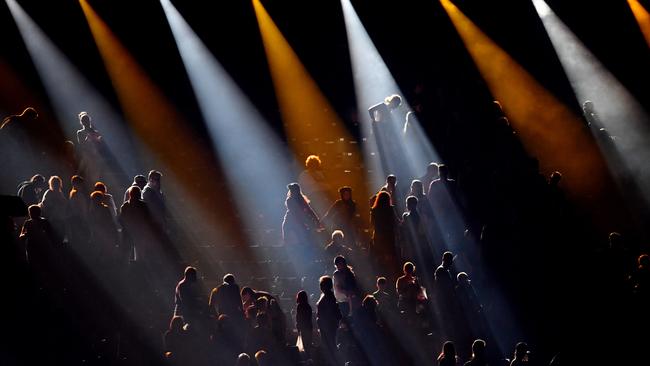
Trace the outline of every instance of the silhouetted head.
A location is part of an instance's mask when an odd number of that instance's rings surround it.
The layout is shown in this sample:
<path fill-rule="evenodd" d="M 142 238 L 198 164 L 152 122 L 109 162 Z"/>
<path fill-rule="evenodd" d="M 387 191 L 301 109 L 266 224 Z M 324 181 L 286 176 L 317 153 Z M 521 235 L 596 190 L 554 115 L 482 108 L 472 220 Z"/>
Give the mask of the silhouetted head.
<path fill-rule="evenodd" d="M 72 188 L 77 190 L 81 189 L 85 180 L 82 176 L 78 175 L 73 175 L 70 180 Z"/>
<path fill-rule="evenodd" d="M 650 269 L 650 256 L 647 254 L 643 254 L 639 256 L 637 260 L 639 269 Z M 30 216 L 31 218 L 31 213 Z"/>
<path fill-rule="evenodd" d="M 319 286 L 321 291 L 324 292 L 331 292 L 333 289 L 333 282 L 331 277 L 327 276 L 321 276 L 319 280 Z"/>
<path fill-rule="evenodd" d="M 446 164 L 439 164 L 438 167 L 438 174 L 441 180 L 447 180 L 449 176 L 449 170 Z"/>
<path fill-rule="evenodd" d="M 393 109 L 397 108 L 401 105 L 402 101 L 402 99 L 400 95 L 394 94 L 385 98 L 384 102 L 388 107 L 389 109 Z"/>
<path fill-rule="evenodd" d="M 147 178 L 145 176 L 141 175 L 136 175 L 134 178 L 133 185 L 140 187 L 140 189 L 142 189 L 146 186 L 147 182 Z"/>
<path fill-rule="evenodd" d="M 562 174 L 558 171 L 553 171 L 555 172 L 551 173 L 549 180 L 549 184 L 553 186 L 558 186 L 560 181 L 562 178 Z"/>
<path fill-rule="evenodd" d="M 527 355 L 530 353 L 527 343 L 523 342 L 518 342 L 515 348 L 514 358 L 517 359 L 522 359 Z"/>
<path fill-rule="evenodd" d="M 449 269 L 451 266 L 453 262 L 454 258 L 453 253 L 449 251 L 446 251 L 443 255 L 442 261 L 442 265 L 445 269 Z"/>
<path fill-rule="evenodd" d="M 61 191 L 62 187 L 62 181 L 60 177 L 56 176 L 51 176 L 48 182 L 49 188 L 50 190 L 55 191 Z"/>
<path fill-rule="evenodd" d="M 162 173 L 156 170 L 151 170 L 148 175 L 148 183 L 152 188 L 156 189 L 160 189 L 161 185 L 161 183 Z"/>
<path fill-rule="evenodd" d="M 419 180 L 413 180 L 411 184 L 411 195 L 417 196 L 421 196 L 424 195 L 424 188 L 423 183 Z"/>
<path fill-rule="evenodd" d="M 415 271 L 415 265 L 411 262 L 406 262 L 403 266 L 403 273 L 406 275 L 413 275 Z"/>
<path fill-rule="evenodd" d="M 249 355 L 245 353 L 240 353 L 237 359 L 236 366 L 251 366 L 251 359 Z"/>
<path fill-rule="evenodd" d="M 308 170 L 312 171 L 321 169 L 321 165 L 322 163 L 320 157 L 317 155 L 310 155 L 306 158 L 305 162 L 305 166 Z"/>
<path fill-rule="evenodd" d="M 181 332 L 184 324 L 184 320 L 183 317 L 179 316 L 173 316 L 170 321 L 169 326 L 169 331 L 174 333 L 178 333 Z"/>
<path fill-rule="evenodd" d="M 94 186 L 94 191 L 99 191 L 105 194 L 107 193 L 107 189 L 106 185 L 102 182 L 96 182 Z"/>
<path fill-rule="evenodd" d="M 332 242 L 338 244 L 342 244 L 345 236 L 342 230 L 336 230 L 332 232 L 331 236 Z"/>
<path fill-rule="evenodd" d="M 340 198 L 345 201 L 351 200 L 352 198 L 352 188 L 348 186 L 344 186 L 339 189 Z"/>
<path fill-rule="evenodd" d="M 379 277 L 376 282 L 376 286 L 379 291 L 384 291 L 387 285 L 387 279 L 384 277 Z"/>
<path fill-rule="evenodd" d="M 438 164 L 434 162 L 432 162 L 428 164 L 426 174 L 427 172 L 427 176 L 433 177 L 434 175 L 438 173 Z"/>
<path fill-rule="evenodd" d="M 302 194 L 300 185 L 297 183 L 291 183 L 287 185 L 287 188 L 289 192 L 289 196 L 292 197 L 300 197 Z"/>
<path fill-rule="evenodd" d="M 340 270 L 345 269 L 343 268 L 347 267 L 347 262 L 344 256 L 340 255 L 339 255 L 335 257 L 334 262 L 335 267 Z"/>
<path fill-rule="evenodd" d="M 93 191 L 90 195 L 91 201 L 96 205 L 102 205 L 105 197 L 103 192 L 99 191 Z"/>
<path fill-rule="evenodd" d="M 495 99 L 492 103 L 492 110 L 495 117 L 495 118 L 499 118 L 504 116 L 504 112 L 502 106 L 500 102 L 496 100 Z"/>
<path fill-rule="evenodd" d="M 32 205 L 30 205 L 28 209 L 29 218 L 33 220 L 41 217 L 42 211 L 41 206 L 36 204 Z"/>
<path fill-rule="evenodd" d="M 457 276 L 457 282 L 461 285 L 469 285 L 471 282 L 466 272 L 459 272 Z"/>
<path fill-rule="evenodd" d="M 397 179 L 395 175 L 391 174 L 387 176 L 386 180 L 386 184 L 391 187 L 395 187 L 396 185 Z"/>
<path fill-rule="evenodd" d="M 456 355 L 455 344 L 451 341 L 446 341 L 443 345 L 442 354 L 441 352 L 441 357 L 443 357 L 446 359 L 455 359 Z"/>
<path fill-rule="evenodd" d="M 234 284 L 235 284 L 235 276 L 232 274 L 226 274 L 223 278 L 223 282 L 231 285 Z"/>
<path fill-rule="evenodd" d="M 260 350 L 255 353 L 255 358 L 257 362 L 258 366 L 269 366 L 270 364 L 269 356 L 268 356 L 267 352 L 263 350 Z"/>
<path fill-rule="evenodd" d="M 377 195 L 375 199 L 375 204 L 374 202 L 373 208 L 390 208 L 391 204 L 391 197 L 389 193 L 385 191 L 380 191 Z"/>
<path fill-rule="evenodd" d="M 594 113 L 594 105 L 592 101 L 588 100 L 586 100 L 582 105 L 583 111 L 586 115 Z"/>
<path fill-rule="evenodd" d="M 296 296 L 296 303 L 299 304 L 308 304 L 308 296 L 306 291 L 302 290 L 298 292 Z"/>
<path fill-rule="evenodd" d="M 189 266 L 185 268 L 184 275 L 184 279 L 187 281 L 192 282 L 196 282 L 197 278 L 197 270 L 195 267 Z"/>
<path fill-rule="evenodd" d="M 472 358 L 475 359 L 484 360 L 486 357 L 486 342 L 481 339 L 477 339 L 473 342 L 472 347 Z"/>
<path fill-rule="evenodd" d="M 406 200 L 406 206 L 408 211 L 415 211 L 417 210 L 418 202 L 418 198 L 414 196 L 408 196 Z"/>
<path fill-rule="evenodd" d="M 138 200 L 142 198 L 142 190 L 140 190 L 140 187 L 136 186 L 131 186 L 129 189 L 129 201 L 134 201 Z"/>
<path fill-rule="evenodd" d="M 91 122 L 91 118 L 89 114 L 85 111 L 83 111 L 78 114 L 78 115 L 80 123 L 84 128 L 90 128 L 92 127 Z"/>
<path fill-rule="evenodd" d="M 45 178 L 43 175 L 39 174 L 35 174 L 35 175 L 31 177 L 30 182 L 42 185 L 45 185 Z"/>
<path fill-rule="evenodd" d="M 610 249 L 620 250 L 624 249 L 624 242 L 623 237 L 620 233 L 616 232 L 611 232 L 608 237 L 609 245 Z"/>

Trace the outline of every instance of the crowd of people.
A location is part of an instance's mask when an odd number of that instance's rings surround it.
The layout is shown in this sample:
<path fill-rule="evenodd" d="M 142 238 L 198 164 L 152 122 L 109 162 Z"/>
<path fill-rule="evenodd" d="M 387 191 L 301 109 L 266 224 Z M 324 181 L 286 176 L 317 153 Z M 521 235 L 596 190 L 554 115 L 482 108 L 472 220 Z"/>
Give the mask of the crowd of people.
<path fill-rule="evenodd" d="M 528 198 L 525 206 L 505 196 L 503 184 L 509 184 L 503 175 L 494 177 L 494 196 L 475 201 L 468 176 L 459 172 L 454 180 L 449 165 L 431 162 L 422 178 L 405 177 L 408 187 L 398 184 L 399 175 L 387 175 L 385 183 L 370 197 L 367 206 L 354 200 L 354 186 L 338 187 L 339 199 L 329 203 L 326 192 L 332 191 L 317 154 L 306 158 L 306 169 L 297 182 L 288 184 L 282 228 L 282 244 L 300 260 L 295 265 L 298 275 L 315 283 L 303 283 L 289 307 L 279 295 L 238 282 L 236 270 L 223 276 L 223 282 L 210 291 L 203 282 L 197 266 L 185 266 L 174 248 L 161 172 L 153 169 L 146 175 L 136 175 L 124 193 L 122 202 L 117 202 L 104 181 L 87 181 L 82 175 L 91 169 L 81 164 L 65 185 L 62 177 L 37 174 L 18 185 L 17 194 L 28 208 L 26 220 L 16 219 L 15 241 L 24 254 L 24 262 L 35 275 L 38 288 L 71 291 L 70 271 L 62 253 L 69 250 L 92 270 L 107 289 L 129 288 L 127 305 L 145 301 L 138 310 L 121 309 L 144 328 L 154 326 L 143 342 L 156 352 L 158 361 L 181 365 L 459 365 L 527 365 L 533 362 L 559 364 L 559 355 L 552 360 L 536 358 L 534 348 L 523 342 L 505 346 L 501 322 L 516 322 L 516 311 L 504 317 L 499 287 L 513 298 L 529 293 L 521 285 L 538 266 L 537 250 L 511 247 L 517 233 L 546 229 L 563 229 L 572 214 L 560 186 L 562 174 L 554 171 L 546 180 L 532 163 L 523 174 L 540 197 Z M 609 245 L 594 255 L 606 260 L 608 284 L 644 301 L 650 292 L 650 257 L 639 247 L 632 248 L 618 232 L 609 235 Z M 101 146 L 103 137 L 91 124 L 87 112 L 79 115 L 82 128 L 76 134 L 78 145 Z M 169 327 L 162 330 L 148 306 L 159 302 Z M 531 221 L 525 219 L 529 205 L 536 210 Z M 507 118 L 499 114 L 500 128 L 507 128 Z M 134 272 L 146 280 L 140 286 L 132 276 Z M 161 341 L 150 339 L 157 332 L 165 331 Z M 549 216 L 537 226 L 529 225 L 542 216 Z M 486 214 L 484 206 L 499 202 Z M 558 354 L 561 346 L 544 352 Z M 172 286 L 184 266 L 181 280 Z M 362 212 L 369 213 L 369 220 L 364 222 Z M 511 263 L 512 259 L 523 259 L 523 263 Z M 546 279 L 553 280 L 557 274 L 548 274 Z M 534 322 L 519 322 L 523 328 Z M 520 273 L 526 279 L 512 278 Z"/>

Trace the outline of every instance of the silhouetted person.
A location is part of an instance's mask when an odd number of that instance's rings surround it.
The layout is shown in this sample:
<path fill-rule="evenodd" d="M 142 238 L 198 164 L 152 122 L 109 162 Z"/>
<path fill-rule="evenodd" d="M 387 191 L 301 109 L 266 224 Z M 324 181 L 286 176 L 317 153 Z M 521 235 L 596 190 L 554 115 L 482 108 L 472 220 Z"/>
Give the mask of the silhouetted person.
<path fill-rule="evenodd" d="M 421 291 L 421 287 L 418 279 L 415 275 L 415 270 L 416 268 L 414 264 L 410 262 L 406 262 L 403 266 L 403 275 L 396 280 L 396 292 L 398 296 L 398 307 L 407 317 L 407 321 L 413 321 L 417 305 Z"/>
<path fill-rule="evenodd" d="M 422 215 L 425 220 L 425 224 L 429 225 L 431 220 L 433 220 L 433 214 L 431 206 L 428 197 L 425 193 L 425 186 L 422 181 L 418 180 L 413 180 L 410 189 L 409 196 L 413 196 L 417 198 L 418 202 L 418 210 Z"/>
<path fill-rule="evenodd" d="M 582 104 L 583 116 L 585 122 L 588 127 L 592 127 L 598 129 L 602 127 L 602 124 L 598 115 L 595 110 L 593 102 L 589 100 L 587 100 Z"/>
<path fill-rule="evenodd" d="M 240 294 L 242 301 L 242 306 L 246 317 L 249 322 L 255 320 L 255 316 L 257 312 L 261 310 L 266 311 L 266 309 L 260 309 L 259 307 L 260 303 L 258 301 L 264 297 L 265 301 L 263 305 L 266 307 L 269 299 L 276 299 L 273 295 L 269 293 L 264 291 L 254 290 L 249 287 L 243 287 L 240 292 Z"/>
<path fill-rule="evenodd" d="M 340 256 L 347 256 L 352 255 L 353 249 L 345 245 L 345 237 L 344 233 L 340 230 L 335 230 L 331 236 L 331 241 L 327 244 L 325 248 L 326 258 L 330 258 Z"/>
<path fill-rule="evenodd" d="M 345 257 L 341 256 L 337 256 L 334 260 L 334 265 L 336 269 L 333 274 L 333 278 L 335 293 L 338 301 L 349 302 L 351 310 L 357 307 L 360 301 L 359 296 L 359 289 L 356 277 L 351 267 L 347 263 Z"/>
<path fill-rule="evenodd" d="M 113 196 L 109 193 L 108 192 L 107 186 L 102 182 L 96 182 L 94 186 L 94 191 L 98 191 L 102 193 L 104 199 L 103 203 L 110 208 L 113 217 L 117 215 L 117 209 Z"/>
<path fill-rule="evenodd" d="M 377 302 L 372 295 L 367 295 L 363 300 L 361 306 L 353 312 L 353 330 L 357 339 L 361 346 L 360 348 L 365 351 L 365 361 L 372 365 L 390 365 L 390 363 L 385 355 L 386 349 L 378 322 L 377 311 Z"/>
<path fill-rule="evenodd" d="M 334 202 L 322 218 L 322 222 L 327 223 L 331 223 L 331 230 L 340 230 L 345 233 L 347 246 L 355 247 L 359 236 L 359 227 L 358 216 L 355 202 L 352 198 L 352 188 L 345 186 L 339 189 L 340 198 Z"/>
<path fill-rule="evenodd" d="M 459 227 L 464 228 L 459 205 L 458 188 L 455 180 L 449 178 L 449 168 L 444 164 L 438 164 L 438 171 L 439 178 L 432 181 L 429 186 L 427 196 L 432 208 L 432 212 L 436 222 L 431 223 L 434 227 L 433 229 L 443 236 L 444 240 L 450 241 L 454 241 L 459 233 Z"/>
<path fill-rule="evenodd" d="M 247 349 L 252 353 L 255 349 L 260 350 L 265 350 L 272 353 L 275 349 L 276 345 L 273 335 L 268 312 L 258 312 L 255 318 L 255 325 L 248 338 L 248 342 Z"/>
<path fill-rule="evenodd" d="M 316 155 L 309 155 L 305 162 L 305 170 L 299 175 L 298 182 L 300 185 L 303 192 L 314 201 L 312 205 L 316 212 L 321 213 L 325 211 L 329 204 L 329 195 L 331 188 L 322 168 L 322 163 L 320 157 Z"/>
<path fill-rule="evenodd" d="M 319 279 L 320 288 L 322 293 L 320 298 L 317 303 L 317 324 L 320 332 L 323 350 L 327 354 L 331 357 L 330 362 L 335 359 L 336 349 L 336 335 L 342 315 L 336 300 L 333 290 L 333 282 L 331 277 L 324 276 Z"/>
<path fill-rule="evenodd" d="M 45 178 L 40 174 L 35 174 L 29 181 L 25 181 L 19 184 L 18 188 L 17 195 L 22 198 L 25 205 L 29 206 L 40 203 L 44 192 L 47 188 L 47 183 L 46 185 Z"/>
<path fill-rule="evenodd" d="M 309 204 L 309 200 L 306 196 L 302 194 L 301 187 L 296 183 L 292 183 L 287 186 L 288 190 L 287 197 L 285 201 L 286 212 L 284 218 L 282 226 L 283 237 L 285 244 L 292 245 L 297 245 L 308 246 L 312 241 L 311 237 L 314 231 L 320 228 L 320 223 L 318 217 L 314 212 Z"/>
<path fill-rule="evenodd" d="M 397 187 L 397 179 L 395 175 L 389 174 L 386 179 L 386 183 L 381 187 L 377 193 L 370 198 L 370 206 L 372 207 L 376 201 L 377 196 L 382 192 L 388 192 L 390 195 L 390 204 L 393 206 L 397 206 L 399 199 L 399 195 Z"/>
<path fill-rule="evenodd" d="M 424 188 L 424 189 L 428 191 L 428 187 L 429 187 L 432 181 L 438 178 L 438 164 L 434 162 L 432 162 L 428 164 L 425 175 L 424 175 L 418 179 L 422 184 Z"/>
<path fill-rule="evenodd" d="M 382 270 L 390 270 L 396 266 L 396 255 L 397 251 L 396 244 L 396 238 L 398 229 L 399 221 L 394 207 L 391 203 L 390 194 L 383 191 L 378 194 L 371 210 L 370 221 L 370 227 L 372 230 L 372 244 L 370 248 L 370 252 L 374 257 L 378 264 L 378 268 Z"/>
<path fill-rule="evenodd" d="M 266 351 L 264 350 L 260 350 L 255 353 L 255 357 L 258 366 L 271 366 L 271 361 L 270 357 Z"/>
<path fill-rule="evenodd" d="M 57 176 L 52 176 L 49 180 L 49 189 L 44 193 L 41 204 L 43 216 L 49 220 L 54 230 L 58 237 L 56 242 L 62 242 L 66 232 L 66 222 L 68 206 L 68 201 L 62 191 L 62 180 Z"/>
<path fill-rule="evenodd" d="M 464 366 L 488 366 L 487 360 L 486 345 L 485 341 L 480 339 L 476 339 L 472 344 L 472 354 L 471 359 L 464 364 Z"/>
<path fill-rule="evenodd" d="M 523 366 L 529 364 L 529 355 L 530 353 L 528 345 L 524 342 L 519 342 L 516 346 L 513 358 L 509 366 Z"/>
<path fill-rule="evenodd" d="M 100 133 L 92 126 L 92 122 L 90 116 L 87 112 L 83 111 L 78 114 L 81 129 L 77 131 L 77 141 L 80 146 L 94 145 L 102 142 L 102 137 Z"/>
<path fill-rule="evenodd" d="M 161 229 L 167 229 L 167 210 L 165 197 L 162 191 L 162 173 L 155 170 L 151 170 L 148 175 L 148 181 L 142 193 L 142 198 L 147 204 L 147 206 L 150 211 L 152 216 Z"/>
<path fill-rule="evenodd" d="M 96 249 L 93 254 L 96 255 L 99 262 L 105 265 L 113 265 L 120 259 L 120 254 L 117 248 L 118 242 L 118 233 L 113 216 L 112 209 L 104 203 L 105 199 L 102 192 L 98 191 L 94 191 L 91 195 L 91 206 L 88 213 L 88 221 L 91 231 L 91 243 Z"/>
<path fill-rule="evenodd" d="M 36 268 L 46 267 L 55 246 L 60 243 L 56 243 L 56 236 L 49 220 L 41 216 L 41 207 L 37 205 L 31 205 L 28 209 L 29 217 L 24 223 L 20 233 L 20 238 L 25 244 L 26 256 L 29 263 Z"/>
<path fill-rule="evenodd" d="M 644 300 L 650 299 L 650 256 L 646 254 L 643 254 L 638 257 L 637 261 L 638 265 L 637 267 L 630 277 L 633 291 Z"/>
<path fill-rule="evenodd" d="M 438 316 L 442 323 L 442 335 L 450 338 L 456 335 L 457 328 L 456 324 L 458 313 L 457 298 L 456 300 L 455 289 L 456 282 L 454 277 L 451 272 L 451 267 L 453 263 L 454 257 L 452 253 L 447 251 L 443 254 L 442 263 L 435 271 L 434 276 L 434 293 L 432 297 L 434 299 Z"/>
<path fill-rule="evenodd" d="M 71 184 L 72 188 L 69 194 L 68 217 L 68 225 L 70 237 L 70 241 L 81 250 L 88 255 L 89 241 L 91 235 L 88 217 L 90 206 L 91 208 L 90 194 L 86 188 L 84 178 L 78 175 L 74 175 L 71 179 Z"/>
<path fill-rule="evenodd" d="M 175 294 L 175 315 L 183 316 L 186 322 L 189 323 L 194 331 L 200 331 L 207 318 L 205 302 L 201 294 L 202 290 L 198 282 L 197 271 L 194 267 L 189 266 L 185 269 L 183 278 L 179 282 L 176 287 Z"/>
<path fill-rule="evenodd" d="M 312 320 L 313 314 L 312 308 L 309 303 L 308 294 L 304 291 L 299 291 L 296 297 L 296 328 L 298 332 L 298 335 L 301 339 L 304 350 L 307 355 L 311 354 L 310 350 L 313 342 L 313 324 Z"/>
<path fill-rule="evenodd" d="M 409 196 L 406 200 L 407 211 L 403 213 L 401 227 L 402 231 L 402 260 L 413 261 L 422 267 L 433 264 L 433 259 L 427 235 L 427 227 L 423 218 L 419 211 L 419 204 L 418 199 L 414 196 Z"/>
<path fill-rule="evenodd" d="M 388 280 L 384 277 L 378 277 L 376 281 L 376 291 L 372 294 L 375 299 L 378 303 L 378 311 L 382 314 L 390 314 L 394 312 L 397 308 L 397 304 L 395 300 L 395 296 L 388 293 Z"/>
<path fill-rule="evenodd" d="M 140 188 L 140 191 L 144 189 L 147 183 L 147 180 L 145 176 L 141 175 L 136 175 L 131 185 L 131 186 L 126 189 L 124 194 L 123 203 L 129 200 L 129 190 L 130 188 L 135 186 Z M 142 199 L 142 197 L 139 198 Z"/>
<path fill-rule="evenodd" d="M 480 335 L 485 331 L 483 321 L 483 308 L 469 277 L 464 271 L 457 274 L 457 283 L 454 291 L 457 301 L 458 308 L 456 312 L 461 318 L 455 320 L 457 332 L 457 341 L 464 341 L 466 337 L 468 342 L 476 336 Z"/>
<path fill-rule="evenodd" d="M 244 314 L 243 311 L 239 285 L 235 281 L 234 275 L 230 274 L 226 274 L 223 279 L 223 283 L 216 288 L 213 289 L 210 295 L 209 304 L 212 313 L 218 316 L 224 314 L 231 318 L 233 321 L 238 322 L 243 319 Z"/>
<path fill-rule="evenodd" d="M 286 321 L 286 317 L 279 304 L 278 300 L 275 298 L 270 298 L 268 302 L 268 312 L 271 324 L 271 328 L 275 343 L 278 346 L 286 346 L 286 330 L 287 326 Z"/>
<path fill-rule="evenodd" d="M 141 192 L 139 187 L 135 186 L 129 189 L 130 198 L 122 206 L 120 210 L 119 221 L 123 229 L 123 244 L 127 258 L 131 257 L 132 248 L 135 248 L 135 260 L 141 262 L 150 256 L 155 247 L 155 240 L 154 229 L 151 217 L 147 205 L 141 198 Z"/>
<path fill-rule="evenodd" d="M 443 344 L 443 348 L 440 354 L 437 359 L 439 366 L 456 366 L 458 362 L 455 347 L 453 342 L 448 341 Z"/>

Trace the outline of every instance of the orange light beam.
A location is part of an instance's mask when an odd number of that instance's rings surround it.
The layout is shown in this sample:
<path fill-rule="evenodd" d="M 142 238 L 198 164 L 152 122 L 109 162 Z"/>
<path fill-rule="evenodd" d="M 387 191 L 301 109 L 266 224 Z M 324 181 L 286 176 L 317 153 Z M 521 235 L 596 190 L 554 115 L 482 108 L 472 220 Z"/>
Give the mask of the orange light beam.
<path fill-rule="evenodd" d="M 351 143 L 352 138 L 343 123 L 278 28 L 259 0 L 252 0 L 260 30 L 284 125 L 289 144 L 300 162 L 309 154 L 327 155 L 323 164 L 332 166 L 334 161 L 340 161 L 343 166 L 337 167 L 333 178 L 340 185 L 349 185 L 354 188 L 357 199 L 367 196 L 365 173 L 357 168 L 364 165 L 357 144 Z M 330 198 L 337 197 L 336 187 L 332 187 Z M 326 154 L 322 154 L 310 145 L 318 145 Z"/>
<path fill-rule="evenodd" d="M 449 0 L 440 0 L 494 97 L 500 101 L 514 128 L 528 152 L 539 159 L 542 170 L 548 172 L 558 169 L 567 179 L 563 181 L 568 191 L 574 198 L 583 199 L 604 193 L 605 183 L 609 181 L 607 167 L 595 143 L 579 118 L 536 81 L 524 68 L 487 36 Z"/>
<path fill-rule="evenodd" d="M 627 1 L 634 16 L 647 43 L 650 47 L 650 13 L 643 6 L 638 0 L 627 0 Z"/>

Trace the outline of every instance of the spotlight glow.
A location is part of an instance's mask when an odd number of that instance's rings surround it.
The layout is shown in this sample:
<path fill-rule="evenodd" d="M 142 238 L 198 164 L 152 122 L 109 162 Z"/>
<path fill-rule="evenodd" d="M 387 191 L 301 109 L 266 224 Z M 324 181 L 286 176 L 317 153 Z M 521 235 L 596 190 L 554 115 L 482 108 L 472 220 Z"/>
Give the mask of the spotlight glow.
<path fill-rule="evenodd" d="M 628 0 L 628 3 L 635 18 L 646 41 L 649 47 L 650 45 L 650 13 L 643 6 L 638 0 Z"/>

